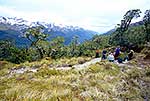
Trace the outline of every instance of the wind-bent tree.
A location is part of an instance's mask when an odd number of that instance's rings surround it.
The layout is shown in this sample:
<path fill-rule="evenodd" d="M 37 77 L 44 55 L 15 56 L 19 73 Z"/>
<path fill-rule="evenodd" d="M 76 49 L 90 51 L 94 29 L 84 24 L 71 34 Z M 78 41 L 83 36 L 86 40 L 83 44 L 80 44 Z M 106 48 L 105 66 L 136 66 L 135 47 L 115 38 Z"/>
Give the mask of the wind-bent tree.
<path fill-rule="evenodd" d="M 144 25 L 145 27 L 146 37 L 146 41 L 149 42 L 150 42 L 150 10 L 146 10 L 145 14 L 143 18 Z"/>
<path fill-rule="evenodd" d="M 127 31 L 132 20 L 132 19 L 140 17 L 140 13 L 141 13 L 140 9 L 135 9 L 127 11 L 125 15 L 123 16 L 123 20 L 121 20 L 121 24 L 118 24 L 117 33 L 113 38 L 113 40 L 118 42 L 117 45 L 122 45 L 120 46 L 125 45 L 125 43 L 126 39 L 124 39 L 123 34 Z"/>
<path fill-rule="evenodd" d="M 44 53 L 44 52 L 43 48 L 39 45 L 37 44 L 41 41 L 46 41 L 46 39 L 48 36 L 48 35 L 43 33 L 43 27 L 39 26 L 38 27 L 34 27 L 30 28 L 25 32 L 25 36 L 31 43 L 30 47 L 35 47 L 39 53 L 41 59 L 42 57 L 43 59 Z"/>
<path fill-rule="evenodd" d="M 128 28 L 133 18 L 137 18 L 140 17 L 140 13 L 141 13 L 140 9 L 133 9 L 135 10 L 130 10 L 126 12 L 127 13 L 123 16 L 123 20 L 121 20 L 121 23 L 120 28 L 123 33 L 125 31 L 128 30 Z"/>

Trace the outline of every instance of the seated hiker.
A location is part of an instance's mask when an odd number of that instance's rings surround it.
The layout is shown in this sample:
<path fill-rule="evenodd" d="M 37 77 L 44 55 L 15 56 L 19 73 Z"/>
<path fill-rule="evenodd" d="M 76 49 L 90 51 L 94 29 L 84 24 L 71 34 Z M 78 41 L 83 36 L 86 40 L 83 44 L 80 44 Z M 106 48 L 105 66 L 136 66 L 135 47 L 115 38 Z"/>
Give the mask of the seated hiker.
<path fill-rule="evenodd" d="M 124 56 L 126 55 L 122 52 L 121 51 L 117 59 L 118 61 L 118 63 L 122 63 L 124 60 L 126 56 Z"/>
<path fill-rule="evenodd" d="M 96 53 L 95 58 L 98 58 L 99 56 L 99 50 L 96 50 Z"/>
<path fill-rule="evenodd" d="M 120 53 L 120 47 L 117 47 L 115 51 L 114 57 L 116 58 L 114 59 L 117 59 Z"/>
<path fill-rule="evenodd" d="M 133 57 L 134 52 L 135 51 L 131 50 L 130 51 L 128 54 L 128 60 L 131 60 Z"/>
<path fill-rule="evenodd" d="M 120 48 L 121 53 L 122 52 L 126 52 L 127 48 L 124 46 Z"/>
<path fill-rule="evenodd" d="M 114 62 L 114 55 L 111 53 L 110 52 L 107 58 L 109 61 L 110 62 Z"/>
<path fill-rule="evenodd" d="M 124 52 L 124 57 L 123 61 L 127 61 L 126 62 L 129 60 L 128 57 L 128 53 L 126 52 Z"/>
<path fill-rule="evenodd" d="M 107 51 L 105 50 L 103 50 L 102 55 L 102 59 L 106 59 L 107 57 L 106 58 Z"/>

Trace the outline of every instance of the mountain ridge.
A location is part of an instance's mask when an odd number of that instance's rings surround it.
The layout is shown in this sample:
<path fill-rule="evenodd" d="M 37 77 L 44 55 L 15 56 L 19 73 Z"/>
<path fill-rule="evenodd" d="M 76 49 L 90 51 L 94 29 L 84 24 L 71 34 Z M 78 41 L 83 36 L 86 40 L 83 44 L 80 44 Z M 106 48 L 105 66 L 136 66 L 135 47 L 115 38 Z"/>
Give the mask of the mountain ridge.
<path fill-rule="evenodd" d="M 144 23 L 143 21 L 137 21 L 139 22 L 131 23 L 129 27 L 135 27 L 141 25 L 145 24 Z M 112 29 L 111 29 L 108 31 L 102 34 L 103 35 L 109 35 L 115 32 L 117 30 L 114 28 Z"/>

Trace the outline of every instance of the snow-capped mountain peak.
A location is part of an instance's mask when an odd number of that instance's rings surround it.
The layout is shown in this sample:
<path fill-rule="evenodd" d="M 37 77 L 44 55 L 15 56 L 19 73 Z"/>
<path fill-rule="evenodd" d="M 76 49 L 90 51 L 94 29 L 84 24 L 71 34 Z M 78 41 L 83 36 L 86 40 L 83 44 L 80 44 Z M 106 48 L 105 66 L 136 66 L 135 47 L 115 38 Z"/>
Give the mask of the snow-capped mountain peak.
<path fill-rule="evenodd" d="M 13 17 L 15 18 L 8 17 L 4 17 L 0 16 L 0 23 L 6 24 L 13 25 L 17 26 L 19 29 L 25 29 L 31 27 L 39 26 L 43 26 L 48 29 L 49 29 L 50 32 L 52 29 L 56 31 L 61 31 L 59 30 L 66 31 L 67 31 L 67 29 L 71 30 L 72 31 L 76 30 L 81 29 L 81 28 L 77 26 L 73 27 L 75 26 L 69 26 L 61 24 L 49 23 L 37 21 L 38 22 L 32 22 L 25 20 L 21 18 Z"/>

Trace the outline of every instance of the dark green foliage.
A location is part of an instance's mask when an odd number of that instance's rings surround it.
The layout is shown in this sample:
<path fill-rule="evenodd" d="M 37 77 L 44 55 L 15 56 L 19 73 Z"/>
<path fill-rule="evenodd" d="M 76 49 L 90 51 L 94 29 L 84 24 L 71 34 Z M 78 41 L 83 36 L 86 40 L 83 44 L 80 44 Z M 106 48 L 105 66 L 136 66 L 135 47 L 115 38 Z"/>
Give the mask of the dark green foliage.
<path fill-rule="evenodd" d="M 74 57 L 72 56 L 78 56 L 79 53 L 78 48 L 79 43 L 78 40 L 78 36 L 75 36 L 72 40 L 72 41 L 69 46 L 70 48 L 70 56 Z"/>
<path fill-rule="evenodd" d="M 143 47 L 143 45 L 147 42 L 149 42 L 150 36 L 150 12 L 148 9 L 145 13 L 145 16 L 143 17 L 143 21 L 141 21 L 142 23 L 137 26 L 131 25 L 130 27 L 130 23 L 134 17 L 135 18 L 136 18 L 140 16 L 139 14 L 141 13 L 139 9 L 135 9 L 137 10 L 129 10 L 124 16 L 123 21 L 122 19 L 121 23 L 117 29 L 111 36 L 109 42 L 112 45 L 117 45 L 131 47 L 131 46 L 138 47 Z"/>
<path fill-rule="evenodd" d="M 30 47 L 35 47 L 39 53 L 41 60 L 44 56 L 45 51 L 42 46 L 41 48 L 41 45 L 38 43 L 41 43 L 41 41 L 46 41 L 46 39 L 48 36 L 48 35 L 43 33 L 42 30 L 43 32 L 43 27 L 39 26 L 38 27 L 34 27 L 30 28 L 25 32 L 25 36 L 31 43 Z"/>
<path fill-rule="evenodd" d="M 7 58 L 11 53 L 10 54 L 10 49 L 13 45 L 11 41 L 7 40 L 1 40 L 0 43 L 0 57 L 3 58 Z"/>
<path fill-rule="evenodd" d="M 108 35 L 96 35 L 98 36 L 94 36 L 92 40 L 93 42 L 93 46 L 95 46 L 95 49 L 106 48 L 110 46 L 109 44 L 109 40 L 110 36 Z"/>
<path fill-rule="evenodd" d="M 150 10 L 146 10 L 145 14 L 143 18 L 144 25 L 146 34 L 146 41 L 149 42 L 150 42 Z"/>
<path fill-rule="evenodd" d="M 124 39 L 124 44 L 123 45 L 129 46 L 133 45 L 134 46 L 139 46 L 143 45 L 146 41 L 146 34 L 144 30 L 144 26 L 142 25 L 139 26 L 131 27 L 125 32 L 124 33 L 122 36 Z M 110 39 L 109 42 L 111 45 L 119 45 L 120 41 L 119 42 L 119 37 L 117 37 L 118 31 L 117 31 L 112 34 Z"/>
<path fill-rule="evenodd" d="M 0 60 L 5 60 L 15 63 L 19 63 L 27 61 L 25 60 L 30 60 L 30 58 L 27 52 L 26 53 L 26 49 L 21 49 L 15 46 L 13 42 L 14 41 L 7 40 L 4 40 L 0 41 Z"/>
<path fill-rule="evenodd" d="M 140 17 L 140 13 L 141 13 L 140 9 L 135 9 L 127 11 L 125 15 L 123 16 L 123 20 L 121 20 L 121 23 L 120 28 L 121 32 L 125 32 L 128 28 L 133 18 L 137 18 Z"/>
<path fill-rule="evenodd" d="M 114 44 L 114 41 L 116 45 L 125 46 L 123 45 L 128 45 L 127 40 L 126 36 L 125 38 L 124 35 L 125 33 L 128 29 L 131 22 L 133 18 L 137 18 L 140 17 L 140 13 L 141 13 L 140 9 L 135 9 L 127 11 L 125 15 L 123 16 L 123 20 L 121 20 L 121 24 L 118 24 L 118 27 L 116 31 L 116 34 L 112 35 L 114 36 L 112 37 L 110 42 Z"/>
<path fill-rule="evenodd" d="M 124 36 L 122 37 L 124 37 L 128 40 L 126 40 L 127 44 L 141 45 L 143 45 L 144 44 L 146 40 L 144 30 L 143 31 L 144 27 L 145 26 L 140 25 L 142 26 L 133 27 L 129 28 L 129 30 L 125 32 Z"/>
<path fill-rule="evenodd" d="M 64 46 L 65 48 L 64 43 L 64 38 L 62 37 L 58 37 L 54 38 L 50 43 L 49 41 L 49 49 L 48 56 L 56 59 L 57 58 L 59 58 L 65 55 L 66 53 L 65 49 Z"/>

